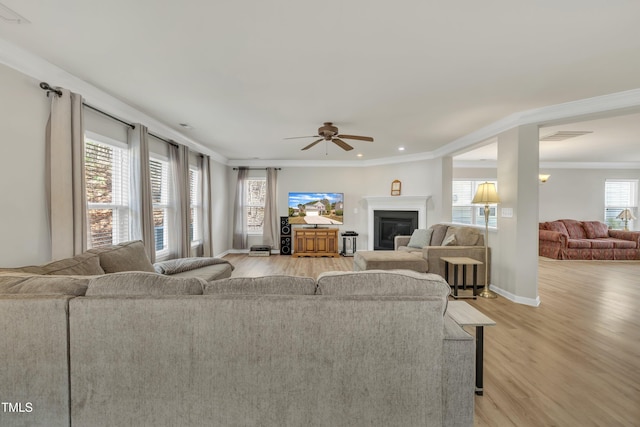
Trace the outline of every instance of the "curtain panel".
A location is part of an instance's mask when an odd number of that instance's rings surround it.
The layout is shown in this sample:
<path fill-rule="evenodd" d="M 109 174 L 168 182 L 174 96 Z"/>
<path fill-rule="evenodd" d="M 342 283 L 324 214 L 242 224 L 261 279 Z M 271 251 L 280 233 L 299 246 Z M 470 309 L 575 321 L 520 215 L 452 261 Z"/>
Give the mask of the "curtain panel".
<path fill-rule="evenodd" d="M 59 88 L 62 92 L 61 96 L 52 95 L 50 115 L 46 127 L 46 189 L 51 241 L 51 258 L 54 260 L 71 257 L 87 250 L 87 208 L 85 187 L 83 101 L 81 96 L 66 89 Z"/>
<path fill-rule="evenodd" d="M 210 157 L 206 155 L 201 155 L 199 168 L 200 168 L 201 183 L 200 187 L 201 191 L 201 195 L 200 199 L 202 202 L 202 256 L 207 257 L 213 257 L 212 209 L 211 170 Z"/>
<path fill-rule="evenodd" d="M 273 249 L 279 249 L 279 223 L 277 207 L 277 169 L 273 168 L 266 168 L 266 193 L 264 217 L 263 230 L 263 244 L 269 246 Z"/>
<path fill-rule="evenodd" d="M 129 202 L 130 210 L 130 226 L 129 235 L 132 240 L 142 240 L 147 254 L 152 263 L 155 262 L 155 242 L 153 218 L 153 208 L 149 154 L 148 129 L 139 123 L 133 129 L 129 128 L 127 136 L 129 149 L 130 171 L 130 198 Z"/>
<path fill-rule="evenodd" d="M 180 144 L 171 143 L 169 147 L 169 159 L 171 171 L 171 189 L 170 194 L 172 209 L 172 226 L 169 230 L 169 248 L 171 252 L 170 258 L 181 258 L 190 256 L 190 202 L 189 198 L 190 194 L 189 177 L 189 151 L 188 147 Z"/>
<path fill-rule="evenodd" d="M 233 238 L 232 245 L 233 249 L 247 249 L 247 220 L 245 211 L 246 201 L 246 182 L 248 175 L 248 168 L 240 167 L 238 169 L 234 209 L 233 234 Z"/>

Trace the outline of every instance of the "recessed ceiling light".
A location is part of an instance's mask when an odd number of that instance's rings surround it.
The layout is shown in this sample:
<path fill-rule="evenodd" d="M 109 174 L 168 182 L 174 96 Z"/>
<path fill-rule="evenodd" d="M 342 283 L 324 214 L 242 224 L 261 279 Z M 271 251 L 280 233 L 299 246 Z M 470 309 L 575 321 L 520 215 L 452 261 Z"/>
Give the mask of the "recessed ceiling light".
<path fill-rule="evenodd" d="M 398 148 L 399 151 L 404 151 L 405 149 L 405 147 L 403 146 L 401 146 L 399 147 Z"/>
<path fill-rule="evenodd" d="M 362 153 L 358 153 L 357 156 L 358 157 L 363 157 L 363 154 Z"/>
<path fill-rule="evenodd" d="M 190 125 L 186 123 L 179 123 L 180 126 L 185 129 L 190 130 L 194 128 Z"/>

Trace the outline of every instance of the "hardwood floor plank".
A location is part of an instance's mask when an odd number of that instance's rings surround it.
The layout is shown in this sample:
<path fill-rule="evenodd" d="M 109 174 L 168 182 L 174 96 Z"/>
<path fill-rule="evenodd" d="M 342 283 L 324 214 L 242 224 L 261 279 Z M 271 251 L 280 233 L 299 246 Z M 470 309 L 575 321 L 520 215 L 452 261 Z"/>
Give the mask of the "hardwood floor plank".
<path fill-rule="evenodd" d="M 640 262 L 590 261 L 558 261 L 539 258 L 539 291 L 541 306 L 533 307 L 516 304 L 504 298 L 464 300 L 497 322 L 497 326 L 485 328 L 484 395 L 475 397 L 475 426 L 640 426 Z M 232 276 L 252 276 L 286 274 L 316 278 L 323 271 L 351 271 L 353 258 L 294 258 L 287 256 L 255 257 L 234 254 L 225 256 L 236 268 Z"/>

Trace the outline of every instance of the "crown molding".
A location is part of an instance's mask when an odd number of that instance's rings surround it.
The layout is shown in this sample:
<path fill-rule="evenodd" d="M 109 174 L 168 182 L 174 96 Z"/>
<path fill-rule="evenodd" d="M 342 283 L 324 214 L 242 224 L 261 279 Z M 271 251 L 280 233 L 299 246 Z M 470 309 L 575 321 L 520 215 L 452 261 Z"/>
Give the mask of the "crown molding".
<path fill-rule="evenodd" d="M 55 87 L 63 87 L 77 93 L 81 94 L 86 103 L 107 112 L 128 122 L 144 124 L 151 132 L 185 145 L 194 150 L 210 156 L 215 161 L 226 164 L 228 159 L 152 117 L 147 115 L 81 79 L 54 65 L 44 59 L 0 38 L 0 63 L 5 65 L 37 80 L 46 81 Z"/>

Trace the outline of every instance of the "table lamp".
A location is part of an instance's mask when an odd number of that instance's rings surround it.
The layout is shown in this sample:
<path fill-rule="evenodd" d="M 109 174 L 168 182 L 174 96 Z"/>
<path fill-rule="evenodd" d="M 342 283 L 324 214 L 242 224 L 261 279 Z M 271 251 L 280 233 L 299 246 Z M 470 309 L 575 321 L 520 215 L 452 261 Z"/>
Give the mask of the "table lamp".
<path fill-rule="evenodd" d="M 484 204 L 485 232 L 485 237 L 484 241 L 485 249 L 485 281 L 483 290 L 479 294 L 480 297 L 487 298 L 497 298 L 497 294 L 493 292 L 489 289 L 488 276 L 489 267 L 488 246 L 488 226 L 490 209 L 489 208 L 489 204 L 496 204 L 500 202 L 494 183 L 486 182 L 479 185 L 476 193 L 472 201 L 473 204 Z"/>
<path fill-rule="evenodd" d="M 631 220 L 635 220 L 636 218 L 633 214 L 631 210 L 628 208 L 626 208 L 615 218 L 624 220 L 624 230 L 628 232 L 628 221 Z"/>

